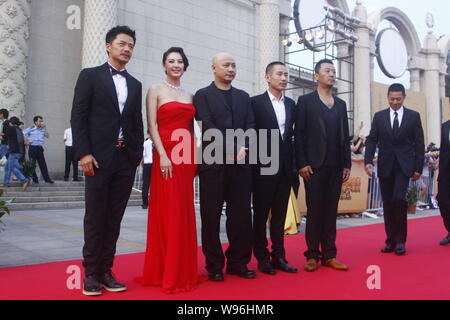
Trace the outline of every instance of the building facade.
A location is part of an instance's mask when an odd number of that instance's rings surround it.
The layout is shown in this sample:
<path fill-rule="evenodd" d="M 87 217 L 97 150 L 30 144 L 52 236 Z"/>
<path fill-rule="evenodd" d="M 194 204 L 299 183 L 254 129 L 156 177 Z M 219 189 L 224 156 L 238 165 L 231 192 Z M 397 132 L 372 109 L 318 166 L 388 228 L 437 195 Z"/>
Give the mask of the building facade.
<path fill-rule="evenodd" d="M 183 46 L 190 61 L 191 66 L 183 78 L 183 86 L 192 92 L 209 84 L 213 79 L 211 68 L 211 59 L 217 52 L 228 51 L 237 58 L 238 74 L 234 85 L 254 95 L 266 89 L 263 72 L 268 62 L 285 59 L 281 42 L 283 35 L 288 33 L 292 15 L 292 0 L 51 0 L 0 0 L 0 108 L 5 108 L 31 126 L 34 115 L 42 115 L 50 131 L 50 138 L 45 147 L 47 162 L 53 176 L 61 177 L 64 168 L 64 155 L 63 132 L 69 125 L 74 86 L 81 68 L 103 64 L 106 60 L 104 40 L 107 29 L 118 24 L 128 25 L 137 31 L 137 41 L 134 56 L 128 67 L 129 72 L 143 83 L 144 90 L 164 78 L 161 63 L 163 52 L 173 46 Z M 429 140 L 438 141 L 434 138 L 442 116 L 435 116 L 436 111 L 440 114 L 442 99 L 445 95 L 446 55 L 450 48 L 449 36 L 438 40 L 430 33 L 422 47 L 411 22 L 399 9 L 391 8 L 369 14 L 360 1 L 352 14 L 359 17 L 362 22 L 357 31 L 359 39 L 354 48 L 355 60 L 355 122 L 362 120 L 369 124 L 371 117 L 371 89 L 375 49 L 373 44 L 378 22 L 384 19 L 390 19 L 404 36 L 412 58 L 408 65 L 411 76 L 411 89 L 424 92 L 431 90 L 427 97 L 427 107 L 431 120 L 427 120 Z M 329 0 L 329 4 L 349 13 L 349 9 L 345 0 Z"/>

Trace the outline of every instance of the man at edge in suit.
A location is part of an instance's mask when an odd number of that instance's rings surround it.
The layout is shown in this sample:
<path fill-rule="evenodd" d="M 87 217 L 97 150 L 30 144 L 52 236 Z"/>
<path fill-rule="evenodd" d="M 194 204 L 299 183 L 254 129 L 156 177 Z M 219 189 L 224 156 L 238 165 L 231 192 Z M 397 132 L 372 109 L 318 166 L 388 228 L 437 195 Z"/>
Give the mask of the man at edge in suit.
<path fill-rule="evenodd" d="M 254 169 L 253 198 L 254 220 L 253 226 L 254 244 L 254 254 L 258 261 L 258 268 L 261 272 L 272 275 L 276 274 L 275 269 L 294 274 L 298 270 L 287 263 L 284 245 L 284 228 L 290 192 L 292 186 L 293 156 L 294 158 L 292 141 L 293 133 L 293 124 L 295 120 L 295 103 L 292 99 L 285 97 L 283 93 L 287 86 L 289 74 L 284 63 L 280 62 L 271 62 L 266 69 L 266 79 L 270 88 L 265 93 L 251 98 L 252 105 L 257 131 L 267 130 L 267 143 L 266 147 L 270 152 L 271 158 L 277 162 L 277 169 L 275 174 L 265 174 L 262 169 L 263 165 L 260 160 Z M 272 244 L 272 253 L 267 249 L 268 243 L 266 234 L 269 212 L 271 212 L 270 227 L 270 236 Z M 277 141 L 271 141 L 271 130 L 276 130 L 278 134 Z M 274 150 L 269 150 L 274 143 L 279 146 Z M 261 148 L 261 142 L 257 145 Z"/>
<path fill-rule="evenodd" d="M 235 141 L 228 145 L 228 141 L 219 152 L 223 153 L 224 158 L 222 163 L 203 163 L 199 165 L 200 188 L 200 208 L 202 224 L 202 247 L 206 260 L 209 281 L 224 281 L 222 270 L 225 264 L 225 255 L 227 259 L 227 274 L 236 275 L 243 278 L 252 279 L 256 277 L 256 272 L 248 269 L 246 265 L 250 262 L 252 251 L 252 224 L 251 209 L 252 169 L 248 161 L 248 145 L 237 145 Z M 196 119 L 201 122 L 202 134 L 209 130 L 219 131 L 225 140 L 227 130 L 230 131 L 254 129 L 254 121 L 249 94 L 231 86 L 236 74 L 236 61 L 229 53 L 221 53 L 214 56 L 212 68 L 215 78 L 214 82 L 209 86 L 200 90 L 195 94 L 194 103 L 196 110 Z M 224 202 L 226 202 L 226 212 L 227 218 L 226 229 L 229 242 L 229 246 L 224 256 L 219 236 L 220 230 L 220 220 Z M 208 143 L 203 142 L 203 153 L 208 148 Z M 232 155 L 226 152 L 231 149 L 235 150 Z"/>
<path fill-rule="evenodd" d="M 440 243 L 440 245 L 448 245 L 450 242 L 450 121 L 446 121 L 442 126 L 441 131 L 441 142 L 439 162 L 438 192 L 437 198 L 442 218 L 443 218 L 444 225 L 448 233 L 448 234 Z"/>
<path fill-rule="evenodd" d="M 323 59 L 315 65 L 315 78 L 317 82 L 317 90 L 299 98 L 297 105 L 297 113 L 295 127 L 295 145 L 297 168 L 305 183 L 307 211 L 306 240 L 308 249 L 305 253 L 307 260 L 304 269 L 309 272 L 317 271 L 317 262 L 321 259 L 322 265 L 338 270 L 349 270 L 346 265 L 336 260 L 337 250 L 335 243 L 336 239 L 336 227 L 337 211 L 343 182 L 349 181 L 351 167 L 350 143 L 346 103 L 342 100 L 333 95 L 333 87 L 336 81 L 336 70 L 331 60 Z"/>
<path fill-rule="evenodd" d="M 377 112 L 374 116 L 370 133 L 366 140 L 365 165 L 365 172 L 372 177 L 373 167 L 373 160 L 376 147 L 379 146 L 378 161 L 378 174 L 383 203 L 385 230 L 387 235 L 386 246 L 380 250 L 384 253 L 395 252 L 397 256 L 406 254 L 407 224 L 407 206 L 406 195 L 410 178 L 414 181 L 418 180 L 422 174 L 425 153 L 424 136 L 419 112 L 405 108 L 403 104 L 406 97 L 405 87 L 400 84 L 392 84 L 388 90 L 388 100 L 390 108 Z"/>
<path fill-rule="evenodd" d="M 144 139 L 142 117 L 142 84 L 125 71 L 125 66 L 131 59 L 136 41 L 135 32 L 126 26 L 117 26 L 109 31 L 106 36 L 106 48 L 109 57 L 108 62 L 101 66 L 81 70 L 75 89 L 71 121 L 76 159 L 80 159 L 80 163 L 86 176 L 84 231 L 83 264 L 85 271 L 83 294 L 91 296 L 100 295 L 102 287 L 111 292 L 126 291 L 125 285 L 116 280 L 111 271 L 119 235 L 121 222 L 132 188 L 136 169 L 142 157 Z"/>

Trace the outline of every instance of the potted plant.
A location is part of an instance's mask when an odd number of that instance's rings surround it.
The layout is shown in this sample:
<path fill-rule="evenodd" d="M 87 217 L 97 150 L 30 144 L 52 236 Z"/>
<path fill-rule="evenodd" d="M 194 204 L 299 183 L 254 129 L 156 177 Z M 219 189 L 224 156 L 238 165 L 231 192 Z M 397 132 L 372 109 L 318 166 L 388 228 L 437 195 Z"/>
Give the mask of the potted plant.
<path fill-rule="evenodd" d="M 415 214 L 416 212 L 416 203 L 418 202 L 419 194 L 419 190 L 417 185 L 415 184 L 414 184 L 408 188 L 406 196 L 407 204 L 408 204 L 408 208 L 407 210 L 408 214 Z"/>
<path fill-rule="evenodd" d="M 26 178 L 28 179 L 32 177 L 32 175 L 36 168 L 36 160 L 33 160 L 29 159 L 22 162 L 21 165 L 22 166 L 21 171 Z"/>
<path fill-rule="evenodd" d="M 6 206 L 9 204 L 14 200 L 12 198 L 11 200 L 7 200 L 5 201 L 1 200 L 0 203 L 0 232 L 4 231 L 3 230 L 2 226 L 4 226 L 5 225 L 1 219 L 5 214 L 11 215 L 8 207 Z M 0 197 L 2 197 L 4 193 L 4 189 L 0 189 Z"/>

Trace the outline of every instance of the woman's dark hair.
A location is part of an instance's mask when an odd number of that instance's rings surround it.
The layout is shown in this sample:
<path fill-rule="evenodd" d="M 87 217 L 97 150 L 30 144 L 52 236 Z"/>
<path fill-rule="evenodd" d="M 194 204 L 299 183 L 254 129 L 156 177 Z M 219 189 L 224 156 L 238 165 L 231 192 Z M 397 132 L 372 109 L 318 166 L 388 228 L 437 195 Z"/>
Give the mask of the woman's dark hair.
<path fill-rule="evenodd" d="M 128 35 L 133 38 L 135 44 L 136 42 L 136 32 L 127 26 L 117 26 L 108 31 L 108 32 L 106 36 L 106 43 L 112 43 L 116 38 L 119 34 L 124 34 Z"/>
<path fill-rule="evenodd" d="M 9 121 L 10 123 L 16 126 L 19 125 L 20 121 L 21 120 L 17 117 L 14 116 L 10 118 Z"/>
<path fill-rule="evenodd" d="M 9 115 L 9 111 L 6 109 L 2 109 L 1 108 L 0 113 L 4 115 L 2 116 L 6 119 L 8 119 Z"/>
<path fill-rule="evenodd" d="M 184 71 L 186 71 L 189 65 L 189 61 L 182 48 L 178 47 L 170 47 L 163 55 L 163 57 L 162 62 L 164 66 L 166 61 L 170 53 L 178 53 L 181 55 L 184 65 Z"/>

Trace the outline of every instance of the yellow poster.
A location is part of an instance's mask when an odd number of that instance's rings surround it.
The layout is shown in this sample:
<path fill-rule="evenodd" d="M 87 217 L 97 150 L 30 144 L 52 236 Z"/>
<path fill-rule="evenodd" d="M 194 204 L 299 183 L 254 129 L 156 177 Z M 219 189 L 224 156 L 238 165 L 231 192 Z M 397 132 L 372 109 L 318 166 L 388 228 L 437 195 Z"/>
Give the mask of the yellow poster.
<path fill-rule="evenodd" d="M 343 184 L 338 208 L 338 213 L 359 213 L 363 212 L 367 209 L 368 193 L 368 177 L 364 169 L 364 161 L 353 161 L 350 179 L 345 183 Z M 301 215 L 306 215 L 307 210 L 305 196 L 304 180 L 302 180 L 298 198 L 300 211 Z"/>

